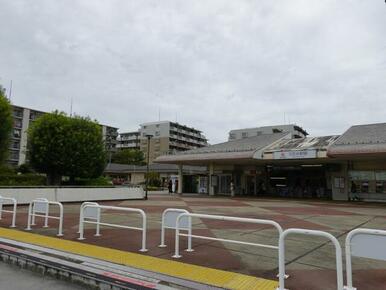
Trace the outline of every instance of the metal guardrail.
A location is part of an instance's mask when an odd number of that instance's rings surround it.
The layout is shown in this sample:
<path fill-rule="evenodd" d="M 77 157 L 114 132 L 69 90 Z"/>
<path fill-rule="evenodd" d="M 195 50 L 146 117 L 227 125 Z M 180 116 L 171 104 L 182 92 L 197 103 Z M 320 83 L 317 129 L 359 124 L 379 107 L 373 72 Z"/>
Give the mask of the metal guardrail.
<path fill-rule="evenodd" d="M 176 229 L 176 224 L 178 216 L 182 213 L 189 213 L 188 211 L 184 209 L 169 208 L 165 210 L 164 211 L 162 215 L 161 230 L 161 242 L 159 246 L 160 247 L 166 247 L 165 240 L 165 229 Z M 192 227 L 191 222 L 191 218 L 185 218 L 187 219 L 180 220 L 179 229 L 182 230 L 186 230 L 188 231 L 190 235 L 188 241 L 188 249 L 192 250 L 191 249 L 191 239 L 192 241 L 191 235 Z"/>
<path fill-rule="evenodd" d="M 105 206 L 94 203 L 90 204 L 91 203 L 81 206 L 80 213 L 79 236 L 78 240 L 84 240 L 84 223 L 95 224 L 97 225 L 97 234 L 99 234 L 98 226 L 102 225 L 106 226 L 136 230 L 142 231 L 142 248 L 138 251 L 143 252 L 147 252 L 146 245 L 146 236 L 147 220 L 145 212 L 143 210 L 135 208 L 120 207 L 112 206 Z M 127 226 L 117 224 L 113 224 L 100 222 L 100 218 L 101 212 L 97 213 L 96 211 L 89 211 L 89 216 L 93 216 L 95 221 L 85 220 L 85 213 L 88 209 L 92 209 L 92 208 L 96 209 L 100 211 L 104 209 L 109 210 L 140 213 L 142 220 L 142 228 L 137 227 Z"/>
<path fill-rule="evenodd" d="M 39 198 L 30 202 L 29 206 L 28 217 L 27 227 L 26 230 L 29 231 L 31 230 L 31 225 L 36 225 L 35 222 L 35 217 L 44 217 L 44 225 L 43 227 L 47 228 L 48 226 L 48 218 L 60 220 L 59 221 L 59 225 L 58 232 L 57 236 L 63 236 L 63 205 L 59 202 L 54 201 L 50 201 L 44 198 Z M 58 206 L 60 211 L 59 216 L 50 216 L 49 213 L 49 206 L 51 205 L 56 205 Z"/>
<path fill-rule="evenodd" d="M 285 238 L 290 234 L 301 234 L 306 235 L 319 236 L 324 237 L 328 239 L 334 244 L 336 253 L 336 261 L 337 283 L 337 290 L 343 290 L 343 281 L 342 258 L 342 251 L 340 245 L 338 241 L 334 236 L 329 233 L 321 231 L 315 230 L 302 229 L 294 228 L 285 230 L 280 236 L 279 243 L 279 286 L 276 290 L 288 290 L 285 287 Z"/>
<path fill-rule="evenodd" d="M 93 236 L 100 236 L 100 209 L 98 208 L 88 208 L 84 214 L 84 219 L 87 219 L 94 220 L 98 221 L 96 228 L 96 234 Z M 95 205 L 99 205 L 98 203 L 94 202 L 84 202 L 81 204 L 80 211 L 81 212 L 83 211 L 83 207 L 88 204 Z M 79 223 L 78 232 L 76 233 L 80 233 L 81 215 L 79 215 Z"/>
<path fill-rule="evenodd" d="M 12 228 L 16 227 L 16 216 L 17 206 L 17 202 L 15 198 L 11 198 L 0 196 L 0 221 L 2 218 L 2 213 L 4 212 L 8 213 L 12 213 L 12 222 L 10 227 Z M 13 210 L 4 210 L 3 207 L 3 202 L 6 201 L 11 201 L 13 205 Z"/>
<path fill-rule="evenodd" d="M 180 258 L 181 256 L 179 253 L 179 236 L 186 236 L 190 238 L 196 238 L 224 242 L 261 247 L 273 249 L 277 249 L 280 247 L 271 245 L 257 243 L 245 242 L 236 240 L 216 238 L 206 236 L 194 235 L 190 233 L 186 234 L 180 234 L 180 222 L 183 217 L 193 217 L 209 219 L 216 220 L 229 221 L 245 223 L 261 224 L 270 225 L 276 228 L 280 236 L 283 231 L 282 227 L 276 222 L 271 220 L 267 220 L 247 218 L 213 215 L 202 214 L 188 213 L 183 213 L 178 216 L 176 221 L 175 244 L 175 254 L 171 257 L 176 258 Z M 192 249 L 188 247 L 187 251 L 192 251 Z"/>
<path fill-rule="evenodd" d="M 352 274 L 352 256 L 362 257 L 367 258 L 386 261 L 386 231 L 373 229 L 358 228 L 350 231 L 346 237 L 345 244 L 346 264 L 346 268 L 347 286 L 344 287 L 345 290 L 357 290 L 353 287 Z"/>

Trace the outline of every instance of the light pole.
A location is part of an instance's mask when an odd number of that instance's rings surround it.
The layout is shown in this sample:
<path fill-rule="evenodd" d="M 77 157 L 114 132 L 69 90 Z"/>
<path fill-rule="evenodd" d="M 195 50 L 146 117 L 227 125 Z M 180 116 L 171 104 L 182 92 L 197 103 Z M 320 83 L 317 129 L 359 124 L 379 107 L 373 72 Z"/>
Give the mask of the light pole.
<path fill-rule="evenodd" d="M 150 145 L 150 139 L 154 136 L 150 134 L 148 134 L 146 135 L 147 139 L 147 162 L 146 179 L 146 183 L 145 196 L 145 200 L 149 199 L 148 198 L 148 187 L 149 171 L 149 161 Z"/>

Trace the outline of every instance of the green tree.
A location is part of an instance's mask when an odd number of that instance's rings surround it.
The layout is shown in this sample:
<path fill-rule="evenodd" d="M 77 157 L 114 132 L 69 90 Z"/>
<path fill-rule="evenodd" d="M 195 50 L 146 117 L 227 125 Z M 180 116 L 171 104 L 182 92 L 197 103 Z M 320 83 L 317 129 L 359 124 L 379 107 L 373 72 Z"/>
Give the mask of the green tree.
<path fill-rule="evenodd" d="M 68 176 L 73 184 L 75 177 L 86 178 L 94 178 L 99 176 L 103 173 L 106 162 L 106 153 L 101 130 L 99 125 L 87 118 L 77 116 L 73 117 L 68 117 L 63 113 L 55 112 L 50 114 L 46 114 L 37 119 L 30 128 L 28 133 L 29 143 L 29 152 L 30 164 L 36 171 L 47 174 L 47 178 L 48 184 L 60 184 L 62 176 Z"/>
<path fill-rule="evenodd" d="M 11 135 L 13 118 L 12 117 L 12 109 L 10 103 L 5 95 L 5 91 L 0 84 L 0 166 L 3 164 L 8 155 L 9 145 Z"/>
<path fill-rule="evenodd" d="M 145 174 L 145 179 L 146 177 L 148 178 L 149 186 L 159 187 L 161 186 L 161 182 L 160 175 L 158 172 L 150 171 L 150 172 Z"/>
<path fill-rule="evenodd" d="M 139 150 L 131 149 L 122 149 L 124 150 L 117 151 L 112 157 L 112 162 L 115 163 L 123 164 L 138 165 L 145 165 L 143 152 Z"/>

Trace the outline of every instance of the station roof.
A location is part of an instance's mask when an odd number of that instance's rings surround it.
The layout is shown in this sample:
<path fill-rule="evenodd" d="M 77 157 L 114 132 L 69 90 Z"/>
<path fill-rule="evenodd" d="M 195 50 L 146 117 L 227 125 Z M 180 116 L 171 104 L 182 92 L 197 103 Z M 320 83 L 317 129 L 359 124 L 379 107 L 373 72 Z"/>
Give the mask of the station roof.
<path fill-rule="evenodd" d="M 386 123 L 378 123 L 376 124 L 356 125 L 351 127 L 342 135 L 336 140 L 333 145 L 329 147 L 327 153 L 329 157 L 344 157 L 373 155 L 375 154 L 382 155 L 386 155 Z"/>
<path fill-rule="evenodd" d="M 254 155 L 256 152 L 289 135 L 286 131 L 282 133 L 264 134 L 248 138 L 234 140 L 191 150 L 186 151 L 173 155 L 166 155 L 158 157 L 154 162 L 163 163 L 179 163 L 199 161 L 204 161 L 214 160 L 218 161 L 225 160 L 235 160 L 248 159 L 252 160 Z"/>
<path fill-rule="evenodd" d="M 143 173 L 147 172 L 147 168 L 145 164 L 145 166 L 140 166 L 123 164 L 111 163 L 106 166 L 105 172 L 108 173 Z M 178 173 L 178 166 L 173 164 L 149 164 L 149 171 L 152 171 L 160 173 Z M 198 166 L 183 166 L 183 173 L 202 173 L 206 172 L 207 168 Z"/>
<path fill-rule="evenodd" d="M 264 152 L 270 152 L 286 150 L 286 151 L 291 150 L 305 150 L 310 149 L 325 150 L 339 138 L 339 135 L 329 135 L 331 136 L 312 137 L 280 140 L 271 146 L 264 150 Z"/>

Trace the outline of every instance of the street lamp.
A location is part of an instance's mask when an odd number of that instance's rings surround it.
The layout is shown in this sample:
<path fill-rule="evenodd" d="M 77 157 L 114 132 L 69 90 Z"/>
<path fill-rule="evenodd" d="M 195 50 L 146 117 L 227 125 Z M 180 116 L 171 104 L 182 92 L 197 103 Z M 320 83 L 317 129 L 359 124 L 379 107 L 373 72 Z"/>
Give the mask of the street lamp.
<path fill-rule="evenodd" d="M 146 135 L 147 139 L 147 162 L 146 179 L 146 183 L 145 200 L 149 199 L 148 198 L 148 187 L 149 171 L 149 162 L 150 146 L 150 139 L 154 136 L 150 134 L 148 134 Z"/>

